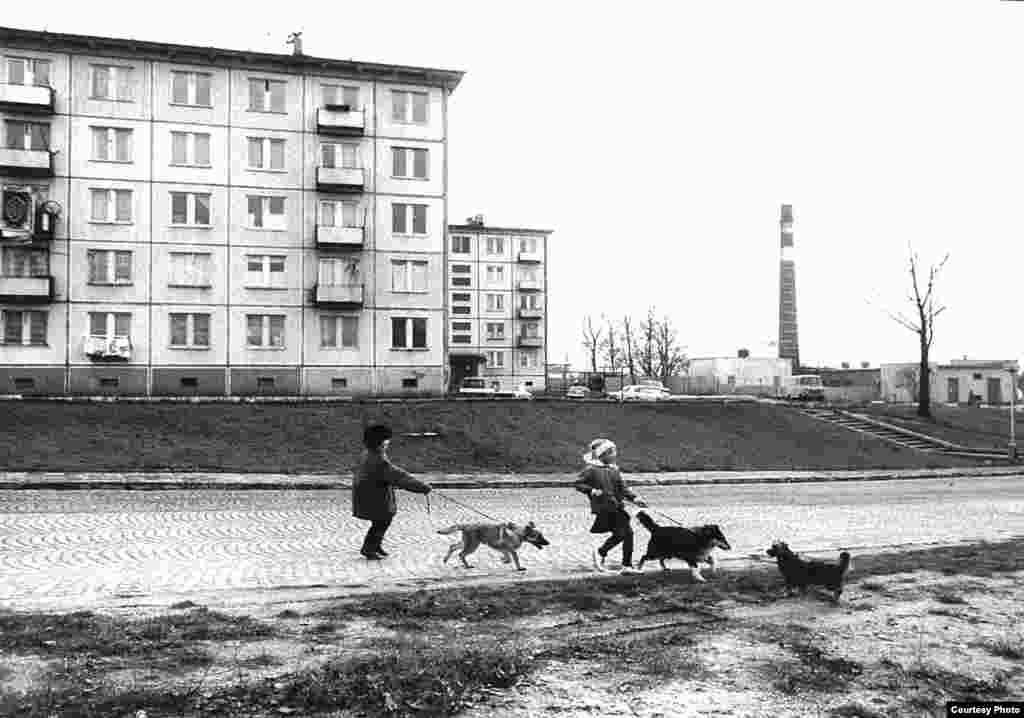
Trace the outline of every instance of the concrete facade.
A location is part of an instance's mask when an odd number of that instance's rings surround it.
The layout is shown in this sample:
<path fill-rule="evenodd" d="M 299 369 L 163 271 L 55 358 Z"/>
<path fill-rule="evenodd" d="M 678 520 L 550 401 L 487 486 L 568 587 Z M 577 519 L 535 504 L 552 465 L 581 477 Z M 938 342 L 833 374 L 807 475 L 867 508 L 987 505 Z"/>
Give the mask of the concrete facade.
<path fill-rule="evenodd" d="M 446 365 L 445 288 L 448 99 L 462 72 L 0 29 L 0 186 L 31 199 L 33 212 L 49 199 L 61 205 L 52 236 L 21 229 L 3 216 L 0 355 L 0 393 L 13 393 L 33 378 L 39 393 L 54 393 L 61 373 L 60 392 L 148 394 L 345 393 L 417 394 L 442 391 Z M 50 157 L 50 171 L 40 170 L 34 154 Z M 125 340 L 124 348 L 110 350 L 114 339 Z"/>
<path fill-rule="evenodd" d="M 965 358 L 945 364 L 930 363 L 930 397 L 933 403 L 954 404 L 985 404 L 998 405 L 1010 403 L 1015 378 L 1020 376 L 1018 362 L 1011 360 L 973 360 Z M 917 363 L 885 364 L 880 366 L 881 396 L 883 401 L 899 403 L 912 403 L 917 401 L 920 371 Z"/>
<path fill-rule="evenodd" d="M 670 383 L 669 389 L 675 393 L 710 394 L 745 394 L 774 396 L 778 394 L 787 377 L 792 376 L 792 364 L 788 358 L 760 357 L 709 357 L 691 359 L 687 375 L 678 378 L 678 389 Z"/>
<path fill-rule="evenodd" d="M 546 388 L 548 305 L 547 248 L 551 230 L 486 226 L 478 215 L 461 225 L 449 225 L 446 270 L 446 294 L 448 313 L 448 386 L 454 391 L 465 376 L 484 376 L 495 386 L 512 387 L 523 385 L 535 392 Z"/>

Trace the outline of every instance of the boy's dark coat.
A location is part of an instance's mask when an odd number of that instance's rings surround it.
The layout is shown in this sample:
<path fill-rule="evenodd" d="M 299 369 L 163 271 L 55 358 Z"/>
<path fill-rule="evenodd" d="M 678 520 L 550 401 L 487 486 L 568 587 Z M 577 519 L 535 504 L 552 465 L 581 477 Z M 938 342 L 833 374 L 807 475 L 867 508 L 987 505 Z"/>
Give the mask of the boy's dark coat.
<path fill-rule="evenodd" d="M 355 470 L 352 495 L 352 512 L 355 517 L 366 520 L 383 520 L 394 516 L 397 512 L 394 486 L 416 493 L 428 493 L 429 486 L 402 469 L 392 464 L 388 458 L 381 453 L 368 451 L 359 467 Z"/>

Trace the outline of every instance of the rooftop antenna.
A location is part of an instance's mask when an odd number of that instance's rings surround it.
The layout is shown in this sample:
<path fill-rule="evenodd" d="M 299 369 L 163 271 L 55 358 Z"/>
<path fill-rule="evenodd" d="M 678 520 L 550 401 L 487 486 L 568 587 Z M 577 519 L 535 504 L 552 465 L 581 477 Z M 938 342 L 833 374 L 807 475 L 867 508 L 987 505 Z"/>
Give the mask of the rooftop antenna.
<path fill-rule="evenodd" d="M 303 55 L 302 48 L 302 42 L 301 37 L 303 33 L 301 31 L 289 34 L 286 44 L 293 44 L 293 55 L 298 56 Z"/>

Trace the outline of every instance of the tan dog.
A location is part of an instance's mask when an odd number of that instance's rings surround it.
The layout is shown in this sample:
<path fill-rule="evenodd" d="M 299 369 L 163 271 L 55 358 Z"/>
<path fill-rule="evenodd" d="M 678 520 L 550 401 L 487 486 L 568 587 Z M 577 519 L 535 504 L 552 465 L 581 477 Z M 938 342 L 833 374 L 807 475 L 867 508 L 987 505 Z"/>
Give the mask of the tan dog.
<path fill-rule="evenodd" d="M 539 549 L 550 544 L 531 521 L 524 526 L 519 526 L 513 523 L 497 524 L 458 524 L 438 531 L 439 534 L 446 535 L 461 531 L 461 540 L 451 545 L 444 559 L 445 564 L 457 550 L 463 565 L 467 568 L 473 568 L 466 562 L 466 557 L 476 551 L 482 543 L 502 554 L 502 560 L 505 564 L 513 561 L 518 571 L 526 570 L 519 563 L 517 551 L 524 543 L 531 543 Z"/>

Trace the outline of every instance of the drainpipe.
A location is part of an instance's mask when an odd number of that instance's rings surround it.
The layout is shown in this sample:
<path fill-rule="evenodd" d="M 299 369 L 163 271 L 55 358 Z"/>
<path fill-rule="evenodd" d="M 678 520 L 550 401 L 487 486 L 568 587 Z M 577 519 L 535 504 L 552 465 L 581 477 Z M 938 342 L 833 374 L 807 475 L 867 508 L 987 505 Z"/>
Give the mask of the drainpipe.
<path fill-rule="evenodd" d="M 1011 461 L 1016 461 L 1017 455 L 1015 437 L 1015 401 L 1017 389 L 1016 374 L 1015 370 L 1011 367 L 1010 371 L 1011 381 L 1010 396 L 1011 394 L 1010 405 L 1010 437 L 1008 445 L 1008 454 Z"/>

